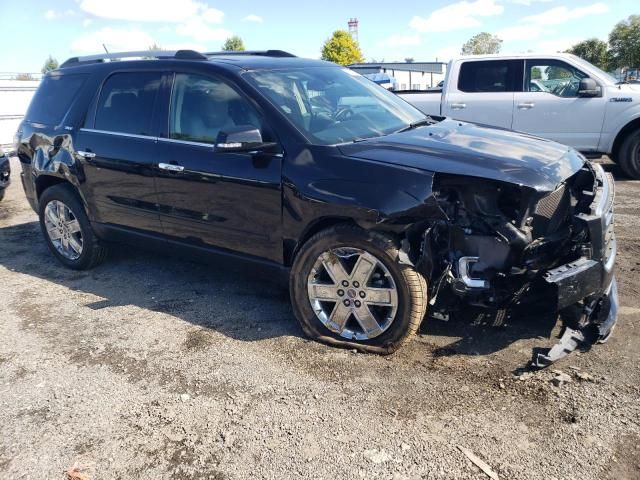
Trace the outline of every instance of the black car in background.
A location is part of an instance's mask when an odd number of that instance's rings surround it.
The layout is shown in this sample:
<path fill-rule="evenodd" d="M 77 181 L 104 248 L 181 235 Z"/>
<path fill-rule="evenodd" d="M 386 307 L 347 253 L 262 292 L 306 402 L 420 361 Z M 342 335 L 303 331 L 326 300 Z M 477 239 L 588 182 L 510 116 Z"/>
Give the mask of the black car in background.
<path fill-rule="evenodd" d="M 441 320 L 470 306 L 502 311 L 525 301 L 542 302 L 552 310 L 577 312 L 570 340 L 586 338 L 588 330 L 605 341 L 617 318 L 617 297 L 614 269 L 616 246 L 613 230 L 613 178 L 571 148 L 534 137 L 441 118 L 428 118 L 406 102 L 350 70 L 325 62 L 301 59 L 281 51 L 203 54 L 185 50 L 174 52 L 134 52 L 72 58 L 44 78 L 19 130 L 17 148 L 26 196 L 40 218 L 43 235 L 53 255 L 68 268 L 87 269 L 102 261 L 111 242 L 132 242 L 164 249 L 230 255 L 274 266 L 289 273 L 291 302 L 305 334 L 324 342 L 377 353 L 392 353 L 414 334 L 428 311 Z M 541 365 L 560 356 L 553 352 L 536 360 Z"/>
<path fill-rule="evenodd" d="M 6 189 L 10 183 L 10 177 L 11 171 L 9 157 L 5 155 L 4 151 L 0 147 L 0 201 L 4 199 Z"/>

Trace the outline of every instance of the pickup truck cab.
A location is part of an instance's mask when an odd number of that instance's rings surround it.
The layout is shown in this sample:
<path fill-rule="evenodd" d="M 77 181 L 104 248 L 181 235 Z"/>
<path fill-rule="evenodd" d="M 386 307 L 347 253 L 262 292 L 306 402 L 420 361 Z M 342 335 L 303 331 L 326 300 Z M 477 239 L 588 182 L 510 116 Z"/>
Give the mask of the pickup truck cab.
<path fill-rule="evenodd" d="M 640 180 L 640 85 L 622 83 L 593 65 L 573 55 L 560 53 L 542 55 L 530 54 L 507 56 L 500 55 L 468 56 L 453 60 L 449 63 L 442 90 L 398 94 L 428 115 L 448 116 L 453 118 L 527 133 L 553 140 L 573 147 L 587 155 L 607 154 L 620 165 L 626 174 Z"/>

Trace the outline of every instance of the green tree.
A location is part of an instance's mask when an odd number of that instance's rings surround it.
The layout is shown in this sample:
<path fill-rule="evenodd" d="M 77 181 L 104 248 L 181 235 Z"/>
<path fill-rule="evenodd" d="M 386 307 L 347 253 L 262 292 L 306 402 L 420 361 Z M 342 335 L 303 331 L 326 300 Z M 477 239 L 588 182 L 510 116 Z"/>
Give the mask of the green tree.
<path fill-rule="evenodd" d="M 604 70 L 608 69 L 609 56 L 607 43 L 597 38 L 590 38 L 572 46 L 566 52 L 580 57 Z"/>
<path fill-rule="evenodd" d="M 412 57 L 407 57 L 404 59 L 406 63 L 412 63 L 414 62 L 414 58 Z"/>
<path fill-rule="evenodd" d="M 640 15 L 631 15 L 627 19 L 620 22 L 615 26 L 609 35 L 610 61 L 609 68 L 636 67 L 640 66 Z"/>
<path fill-rule="evenodd" d="M 324 60 L 333 62 L 342 65 L 346 65 L 363 62 L 364 58 L 357 41 L 345 30 L 335 30 L 331 37 L 326 40 L 322 48 L 321 57 Z"/>
<path fill-rule="evenodd" d="M 245 47 L 242 39 L 238 36 L 232 36 L 227 39 L 222 47 L 222 51 L 245 51 Z"/>
<path fill-rule="evenodd" d="M 41 73 L 45 74 L 49 72 L 50 71 L 57 69 L 59 65 L 58 61 L 50 55 L 49 55 L 41 69 Z"/>
<path fill-rule="evenodd" d="M 533 80 L 542 78 L 542 74 L 540 68 L 538 67 L 533 67 L 531 70 L 531 79 Z"/>
<path fill-rule="evenodd" d="M 470 38 L 462 47 L 461 52 L 462 55 L 471 55 L 494 54 L 499 53 L 501 49 L 502 41 L 499 37 L 486 32 L 482 32 Z"/>

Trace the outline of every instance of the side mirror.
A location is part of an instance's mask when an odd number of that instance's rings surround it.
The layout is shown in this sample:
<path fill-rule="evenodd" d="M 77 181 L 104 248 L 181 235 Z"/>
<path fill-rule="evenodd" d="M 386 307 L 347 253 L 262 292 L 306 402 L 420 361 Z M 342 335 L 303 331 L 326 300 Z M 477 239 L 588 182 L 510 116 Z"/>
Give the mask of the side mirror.
<path fill-rule="evenodd" d="M 599 86 L 594 79 L 587 77 L 580 80 L 578 94 L 581 97 L 596 97 L 601 95 L 601 90 Z"/>
<path fill-rule="evenodd" d="M 261 150 L 276 145 L 273 143 L 264 143 L 259 129 L 251 125 L 239 125 L 241 126 L 231 127 L 224 130 L 220 131 L 216 139 L 215 146 L 215 151 L 222 152 L 244 152 L 256 150 Z"/>

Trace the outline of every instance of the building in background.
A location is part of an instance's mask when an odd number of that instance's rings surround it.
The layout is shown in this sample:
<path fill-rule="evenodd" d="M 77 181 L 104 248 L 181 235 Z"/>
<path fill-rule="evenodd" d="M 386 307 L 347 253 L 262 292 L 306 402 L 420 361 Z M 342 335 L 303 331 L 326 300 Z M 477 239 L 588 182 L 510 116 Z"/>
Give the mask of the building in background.
<path fill-rule="evenodd" d="M 436 87 L 439 82 L 443 80 L 446 73 L 447 64 L 442 62 L 372 62 L 370 63 L 361 63 L 349 65 L 349 68 L 369 78 L 373 78 L 381 74 L 385 74 L 391 77 L 392 90 L 400 91 L 413 90 L 424 90 Z"/>
<path fill-rule="evenodd" d="M 13 146 L 13 139 L 19 125 L 41 80 L 15 80 L 13 76 L 8 74 L 0 74 L 0 146 L 7 147 L 6 150 L 11 150 Z M 35 74 L 30 76 L 35 78 Z"/>

